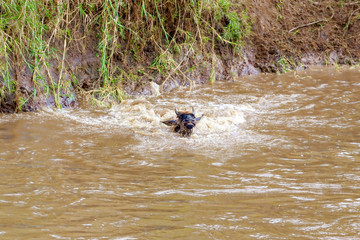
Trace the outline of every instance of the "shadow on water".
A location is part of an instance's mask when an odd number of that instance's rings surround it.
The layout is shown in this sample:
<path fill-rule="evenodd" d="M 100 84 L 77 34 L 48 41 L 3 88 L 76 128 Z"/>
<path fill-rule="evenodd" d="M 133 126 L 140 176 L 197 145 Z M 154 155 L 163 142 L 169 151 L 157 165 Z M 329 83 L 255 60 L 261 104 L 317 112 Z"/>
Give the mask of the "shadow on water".
<path fill-rule="evenodd" d="M 0 237 L 11 239 L 21 238 L 56 239 L 268 239 L 308 238 L 313 239 L 356 239 L 360 233 L 360 197 L 357 193 L 360 187 L 360 74 L 359 70 L 317 68 L 307 71 L 282 75 L 262 75 L 243 77 L 233 82 L 218 82 L 211 86 L 198 86 L 191 91 L 178 90 L 158 97 L 131 99 L 109 109 L 44 110 L 40 112 L 15 115 L 0 115 L 0 143 L 2 147 L 0 154 L 0 200 L 1 206 Z M 198 115 L 205 114 L 190 138 L 181 137 L 160 121 L 175 118 L 174 107 L 189 111 L 193 105 Z"/>

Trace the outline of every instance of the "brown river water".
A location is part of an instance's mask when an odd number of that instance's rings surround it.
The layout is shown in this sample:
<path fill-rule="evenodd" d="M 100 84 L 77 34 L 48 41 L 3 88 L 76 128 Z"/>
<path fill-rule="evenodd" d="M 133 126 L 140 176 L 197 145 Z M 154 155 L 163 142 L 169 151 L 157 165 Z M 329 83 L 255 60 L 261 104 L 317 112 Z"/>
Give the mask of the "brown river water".
<path fill-rule="evenodd" d="M 280 75 L 261 75 L 242 77 L 232 82 L 217 82 L 212 85 L 196 86 L 191 90 L 184 88 L 155 97 L 128 100 L 110 109 L 82 108 L 69 110 L 46 109 L 39 112 L 0 116 L 0 239 L 232 239 L 360 239 L 360 69 L 313 68 L 305 71 Z M 198 116 L 205 114 L 190 138 L 181 137 L 160 121 L 175 117 L 174 106 L 189 111 L 193 105 Z"/>

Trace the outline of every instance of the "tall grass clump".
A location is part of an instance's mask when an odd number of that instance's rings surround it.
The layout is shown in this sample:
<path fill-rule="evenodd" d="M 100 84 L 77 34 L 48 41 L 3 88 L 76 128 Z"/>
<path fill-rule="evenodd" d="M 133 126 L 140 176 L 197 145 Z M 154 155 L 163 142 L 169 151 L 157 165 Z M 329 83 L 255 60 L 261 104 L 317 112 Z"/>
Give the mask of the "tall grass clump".
<path fill-rule="evenodd" d="M 209 62 L 214 62 L 216 49 L 221 45 L 233 50 L 235 54 L 239 53 L 247 36 L 251 33 L 251 21 L 244 7 L 236 0 L 179 0 L 175 1 L 145 0 L 129 1 L 111 0 L 10 0 L 0 4 L 0 59 L 0 88 L 2 101 L 8 96 L 12 96 L 18 111 L 21 111 L 26 104 L 50 97 L 54 98 L 54 105 L 60 109 L 63 105 L 61 100 L 75 90 L 89 93 L 97 104 L 114 101 L 121 101 L 125 95 L 123 88 L 125 85 L 138 86 L 144 84 L 143 80 L 154 80 L 155 76 L 160 75 L 159 84 L 164 83 L 169 79 L 181 79 L 185 82 L 193 82 L 186 74 L 197 67 L 189 65 L 189 60 L 198 54 L 204 55 Z M 93 48 L 99 61 L 97 79 L 92 82 L 93 89 L 84 88 L 80 83 L 79 76 L 72 67 L 68 56 L 71 51 L 80 45 L 86 50 Z M 25 87 L 23 72 L 30 72 L 32 88 Z M 88 39 L 95 35 L 97 44 L 95 48 L 88 46 Z M 82 29 L 83 35 L 79 38 L 79 29 Z M 213 63 L 212 71 L 215 72 Z"/>
<path fill-rule="evenodd" d="M 49 58 L 53 57 L 51 43 L 52 39 L 61 37 L 60 28 L 63 20 L 66 4 L 56 5 L 50 1 L 12 0 L 10 1 L 3 1 L 0 10 L 1 17 L 0 34 L 0 38 L 3 44 L 0 49 L 1 63 L 0 68 L 1 84 L 6 85 L 7 94 L 13 94 L 17 112 L 21 111 L 23 106 L 31 99 L 35 99 L 43 94 L 53 95 L 56 107 L 61 107 L 59 100 L 59 96 L 61 85 L 60 80 L 54 81 L 49 73 Z M 29 81 L 33 86 L 25 86 L 26 70 L 31 72 Z"/>

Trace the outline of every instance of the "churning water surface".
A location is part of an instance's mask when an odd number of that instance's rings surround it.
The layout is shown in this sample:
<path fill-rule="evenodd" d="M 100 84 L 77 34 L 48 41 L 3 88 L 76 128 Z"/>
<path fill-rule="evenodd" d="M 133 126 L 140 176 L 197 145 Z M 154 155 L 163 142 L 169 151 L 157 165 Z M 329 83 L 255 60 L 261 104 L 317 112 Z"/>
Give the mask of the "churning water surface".
<path fill-rule="evenodd" d="M 279 75 L 261 75 L 242 77 L 232 82 L 217 82 L 212 85 L 197 86 L 191 90 L 185 88 L 155 97 L 130 99 L 108 110 L 89 108 L 57 111 L 50 109 L 39 112 L 13 115 L 0 115 L 0 239 L 360 239 L 360 70 L 354 69 L 314 68 L 308 71 Z M 175 117 L 174 107 L 190 111 L 195 106 L 196 116 L 204 115 L 190 138 L 182 137 L 160 122 Z"/>

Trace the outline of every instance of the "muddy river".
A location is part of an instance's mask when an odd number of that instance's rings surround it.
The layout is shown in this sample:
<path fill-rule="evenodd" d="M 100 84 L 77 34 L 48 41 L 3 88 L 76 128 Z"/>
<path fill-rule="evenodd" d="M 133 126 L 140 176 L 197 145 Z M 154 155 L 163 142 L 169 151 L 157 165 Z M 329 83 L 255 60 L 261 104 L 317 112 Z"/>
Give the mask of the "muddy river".
<path fill-rule="evenodd" d="M 197 86 L 192 89 L 182 88 L 165 95 L 127 100 L 111 109 L 81 108 L 70 110 L 47 109 L 40 112 L 0 116 L 0 239 L 360 239 L 360 69 L 314 68 L 306 71 L 281 75 L 259 75 L 239 78 L 233 82 L 217 82 L 211 86 Z M 182 137 L 160 122 L 174 117 L 174 106 L 189 111 L 193 105 L 198 116 L 205 114 L 190 138 Z"/>

